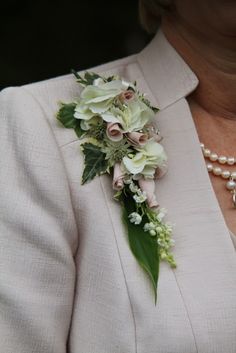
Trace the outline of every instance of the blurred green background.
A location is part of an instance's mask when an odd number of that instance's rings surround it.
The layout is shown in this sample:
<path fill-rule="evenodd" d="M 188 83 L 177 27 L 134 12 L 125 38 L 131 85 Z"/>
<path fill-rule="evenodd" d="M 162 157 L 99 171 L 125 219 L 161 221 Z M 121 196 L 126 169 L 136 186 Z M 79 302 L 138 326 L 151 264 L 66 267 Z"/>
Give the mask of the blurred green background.
<path fill-rule="evenodd" d="M 72 68 L 79 70 L 87 68 L 135 53 L 142 49 L 151 38 L 140 27 L 138 12 L 138 0 L 100 1 L 83 0 L 47 1 L 7 0 L 0 3 L 0 35 L 1 43 L 0 66 L 0 89 L 9 86 L 15 86 L 37 81 L 69 73 Z"/>

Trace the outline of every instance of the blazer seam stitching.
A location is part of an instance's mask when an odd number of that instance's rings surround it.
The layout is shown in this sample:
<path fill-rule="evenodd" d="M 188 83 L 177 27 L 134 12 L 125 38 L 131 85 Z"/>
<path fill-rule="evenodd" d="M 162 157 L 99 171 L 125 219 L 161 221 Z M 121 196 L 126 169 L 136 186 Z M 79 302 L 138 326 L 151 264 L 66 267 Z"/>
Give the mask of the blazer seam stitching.
<path fill-rule="evenodd" d="M 122 272 L 124 277 L 125 285 L 129 301 L 133 320 L 134 328 L 135 347 L 135 353 L 137 353 L 137 330 L 134 312 L 129 291 L 126 277 L 123 265 L 121 259 L 119 247 L 118 245 L 116 233 L 112 218 L 110 210 L 110 208 L 108 205 L 106 194 L 101 178 L 99 177 L 101 188 L 104 195 L 105 201 L 109 216 L 113 232 L 117 249 L 119 259 Z"/>
<path fill-rule="evenodd" d="M 188 311 L 186 303 L 185 303 L 183 295 L 179 284 L 175 273 L 176 272 L 172 271 L 175 279 L 175 281 L 177 285 L 181 298 L 186 312 L 189 323 L 192 333 L 193 337 L 196 350 L 196 353 L 198 353 L 199 352 L 197 344 L 196 336 L 194 332 L 193 326 L 190 318 L 189 311 Z"/>
<path fill-rule="evenodd" d="M 61 149 L 64 149 L 64 147 L 68 147 L 67 146 L 77 142 L 81 140 L 78 138 L 77 139 L 71 140 L 71 141 L 59 146 Z"/>

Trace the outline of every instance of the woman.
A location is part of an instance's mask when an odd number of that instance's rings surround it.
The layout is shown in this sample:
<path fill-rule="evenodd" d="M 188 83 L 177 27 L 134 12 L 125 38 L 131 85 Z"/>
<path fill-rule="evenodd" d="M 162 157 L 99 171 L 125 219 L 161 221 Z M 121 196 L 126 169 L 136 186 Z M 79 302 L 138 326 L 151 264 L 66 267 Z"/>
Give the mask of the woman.
<path fill-rule="evenodd" d="M 231 193 L 225 187 L 227 179 L 211 174 L 209 179 L 202 151 L 208 156 L 207 149 L 226 156 L 235 156 L 234 139 L 236 111 L 235 101 L 236 67 L 235 23 L 236 5 L 234 1 L 197 1 L 178 0 L 165 3 L 161 27 L 150 44 L 139 54 L 104 65 L 92 70 L 105 75 L 118 74 L 130 81 L 136 81 L 140 91 L 146 92 L 154 104 L 159 107 L 158 122 L 169 161 L 169 173 L 155 185 L 159 203 L 168 208 L 168 219 L 175 223 L 174 231 L 176 246 L 174 251 L 178 269 L 172 270 L 162 263 L 158 288 L 158 303 L 154 306 L 149 280 L 137 264 L 127 244 L 127 238 L 120 220 L 120 207 L 112 200 L 111 180 L 107 175 L 95 179 L 90 184 L 80 185 L 80 177 L 83 166 L 83 159 L 79 150 L 79 142 L 73 131 L 63 129 L 55 118 L 58 101 L 71 101 L 78 96 L 78 87 L 71 75 L 17 88 L 6 89 L 1 94 L 1 250 L 1 276 L 0 285 L 1 311 L 0 324 L 1 348 L 2 352 L 73 353 L 185 353 L 236 353 L 236 282 L 235 278 L 236 262 L 233 244 L 236 227 L 235 214 Z M 142 17 L 145 25 L 152 30 L 159 14 L 161 1 L 141 1 Z M 232 159 L 225 161 L 229 170 L 233 170 Z M 211 155 L 215 167 L 221 164 Z"/>

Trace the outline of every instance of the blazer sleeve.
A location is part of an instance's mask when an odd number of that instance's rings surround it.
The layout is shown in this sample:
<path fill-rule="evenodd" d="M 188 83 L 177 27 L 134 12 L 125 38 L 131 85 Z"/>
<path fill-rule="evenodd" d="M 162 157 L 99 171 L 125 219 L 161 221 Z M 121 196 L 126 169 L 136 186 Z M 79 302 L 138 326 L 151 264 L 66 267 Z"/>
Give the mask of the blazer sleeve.
<path fill-rule="evenodd" d="M 8 353 L 65 353 L 69 331 L 72 313 L 75 282 L 75 266 L 74 257 L 77 245 L 77 229 L 71 200 L 68 180 L 60 151 L 51 127 L 39 105 L 31 95 L 22 88 L 7 88 L 0 93 L 0 342 L 1 352 Z"/>

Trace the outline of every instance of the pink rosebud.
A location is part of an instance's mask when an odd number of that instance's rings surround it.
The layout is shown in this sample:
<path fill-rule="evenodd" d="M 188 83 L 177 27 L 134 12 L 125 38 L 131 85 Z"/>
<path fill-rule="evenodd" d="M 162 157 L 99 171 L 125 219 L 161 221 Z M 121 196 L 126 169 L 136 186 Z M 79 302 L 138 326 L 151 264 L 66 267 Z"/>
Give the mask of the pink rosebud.
<path fill-rule="evenodd" d="M 148 135 L 144 133 L 136 132 L 130 132 L 132 133 L 128 133 L 127 136 L 130 143 L 135 146 L 144 146 L 148 140 Z"/>
<path fill-rule="evenodd" d="M 138 180 L 139 185 L 142 191 L 146 193 L 147 200 L 146 200 L 149 207 L 151 208 L 155 208 L 159 206 L 159 205 L 156 199 L 155 192 L 155 183 L 153 179 L 146 179 L 142 178 Z"/>
<path fill-rule="evenodd" d="M 122 172 L 120 163 L 116 163 L 114 166 L 113 175 L 113 189 L 118 191 L 121 190 L 124 186 L 124 173 Z"/>
<path fill-rule="evenodd" d="M 126 90 L 126 91 L 120 94 L 119 97 L 122 102 L 129 101 L 133 99 L 135 95 L 135 93 L 131 90 Z"/>
<path fill-rule="evenodd" d="M 123 133 L 118 123 L 108 123 L 107 126 L 106 132 L 109 139 L 113 141 L 118 141 L 122 140 L 123 136 Z"/>

